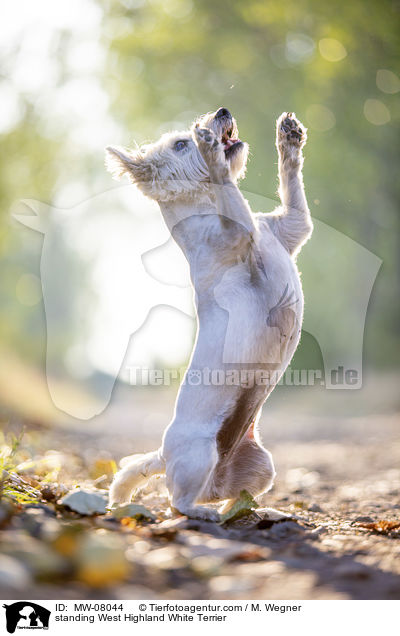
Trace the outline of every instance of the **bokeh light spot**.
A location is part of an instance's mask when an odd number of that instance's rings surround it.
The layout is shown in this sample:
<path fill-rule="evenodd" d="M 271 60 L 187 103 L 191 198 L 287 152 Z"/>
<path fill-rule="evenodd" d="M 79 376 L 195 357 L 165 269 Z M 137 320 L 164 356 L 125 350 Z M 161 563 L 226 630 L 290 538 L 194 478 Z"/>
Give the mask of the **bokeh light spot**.
<path fill-rule="evenodd" d="M 307 108 L 306 113 L 306 119 L 309 126 L 315 130 L 323 132 L 329 130 L 335 126 L 336 120 L 335 116 L 331 110 L 325 106 L 320 104 L 312 104 Z"/>
<path fill-rule="evenodd" d="M 165 0 L 162 4 L 164 11 L 172 17 L 178 19 L 184 18 L 190 15 L 192 11 L 193 7 L 191 0 Z"/>
<path fill-rule="evenodd" d="M 288 61 L 292 64 L 300 64 L 309 60 L 314 53 L 315 48 L 315 44 L 312 38 L 300 33 L 288 33 L 286 40 L 286 47 L 285 54 Z"/>
<path fill-rule="evenodd" d="M 383 125 L 389 122 L 391 118 L 390 112 L 384 103 L 379 100 L 373 99 L 367 99 L 364 104 L 364 114 L 367 120 L 374 125 Z"/>
<path fill-rule="evenodd" d="M 343 59 L 347 56 L 347 52 L 345 47 L 339 40 L 332 38 L 324 38 L 319 41 L 319 51 L 323 58 L 330 62 L 337 62 Z"/>
<path fill-rule="evenodd" d="M 389 70 L 383 69 L 377 70 L 376 81 L 377 87 L 383 92 L 387 93 L 392 94 L 396 93 L 400 91 L 400 78 L 396 74 Z"/>

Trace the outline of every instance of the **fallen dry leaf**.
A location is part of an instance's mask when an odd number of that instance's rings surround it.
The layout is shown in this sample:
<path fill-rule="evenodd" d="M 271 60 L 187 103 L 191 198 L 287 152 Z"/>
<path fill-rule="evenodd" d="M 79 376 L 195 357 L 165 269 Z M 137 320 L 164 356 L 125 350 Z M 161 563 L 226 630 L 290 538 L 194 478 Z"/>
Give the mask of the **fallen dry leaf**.
<path fill-rule="evenodd" d="M 98 458 L 91 467 L 89 473 L 90 477 L 94 480 L 101 478 L 102 476 L 106 476 L 107 478 L 112 479 L 114 475 L 117 471 L 117 466 L 114 460 L 106 458 Z"/>
<path fill-rule="evenodd" d="M 115 518 L 121 520 L 129 518 L 131 520 L 133 519 L 138 520 L 146 519 L 145 520 L 155 521 L 156 519 L 155 515 L 145 507 L 141 505 L 137 504 L 128 504 L 111 509 L 112 513 Z"/>
<path fill-rule="evenodd" d="M 253 498 L 246 490 L 242 490 L 239 497 L 227 512 L 221 515 L 220 525 L 227 522 L 227 520 L 231 522 L 249 514 L 258 508 L 258 504 Z"/>
<path fill-rule="evenodd" d="M 132 569 L 132 564 L 128 562 L 124 555 L 125 547 L 124 543 L 119 536 L 105 531 L 98 531 L 97 533 L 85 535 L 79 547 L 79 552 L 77 556 L 77 567 L 76 576 L 78 580 L 85 583 L 91 587 L 97 588 L 114 584 L 124 580 Z"/>
<path fill-rule="evenodd" d="M 370 523 L 358 523 L 356 526 L 361 527 L 377 532 L 381 534 L 387 534 L 391 531 L 400 528 L 400 522 L 397 521 L 381 520 L 376 522 Z"/>

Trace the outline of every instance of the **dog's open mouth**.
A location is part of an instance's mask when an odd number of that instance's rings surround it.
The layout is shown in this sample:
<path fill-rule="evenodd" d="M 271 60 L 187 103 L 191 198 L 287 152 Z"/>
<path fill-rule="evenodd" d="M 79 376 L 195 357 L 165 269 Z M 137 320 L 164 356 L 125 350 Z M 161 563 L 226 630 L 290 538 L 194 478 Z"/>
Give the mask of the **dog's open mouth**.
<path fill-rule="evenodd" d="M 230 125 L 223 133 L 221 139 L 222 144 L 223 144 L 226 157 L 229 155 L 242 143 L 238 136 L 238 131 L 235 125 Z"/>

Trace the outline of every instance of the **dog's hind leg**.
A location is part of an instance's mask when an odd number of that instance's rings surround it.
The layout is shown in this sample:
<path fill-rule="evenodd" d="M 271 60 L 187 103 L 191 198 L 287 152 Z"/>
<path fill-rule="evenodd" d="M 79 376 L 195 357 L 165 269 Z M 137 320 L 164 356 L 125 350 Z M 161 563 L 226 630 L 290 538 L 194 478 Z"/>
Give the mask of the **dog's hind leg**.
<path fill-rule="evenodd" d="M 219 519 L 218 511 L 195 503 L 202 500 L 202 494 L 207 488 L 208 484 L 218 460 L 218 454 L 215 439 L 202 437 L 195 439 L 182 440 L 182 445 L 178 444 L 171 455 L 166 457 L 166 484 L 172 498 L 171 503 L 172 507 L 188 517 L 215 521 Z"/>
<path fill-rule="evenodd" d="M 220 500 L 226 499 L 230 500 L 238 498 L 242 490 L 246 490 L 254 497 L 268 491 L 272 486 L 275 475 L 275 471 L 271 453 L 266 449 L 253 437 L 246 436 L 240 443 L 235 451 L 228 464 L 224 465 L 223 462 L 217 468 L 215 472 L 215 488 Z M 222 511 L 231 504 L 228 502 L 224 507 Z"/>
<path fill-rule="evenodd" d="M 134 491 L 144 485 L 153 475 L 165 473 L 165 464 L 159 450 L 145 454 L 140 454 L 129 457 L 127 462 L 124 462 L 123 468 L 116 474 L 110 488 L 109 495 L 109 500 L 110 506 L 120 503 L 130 502 Z"/>

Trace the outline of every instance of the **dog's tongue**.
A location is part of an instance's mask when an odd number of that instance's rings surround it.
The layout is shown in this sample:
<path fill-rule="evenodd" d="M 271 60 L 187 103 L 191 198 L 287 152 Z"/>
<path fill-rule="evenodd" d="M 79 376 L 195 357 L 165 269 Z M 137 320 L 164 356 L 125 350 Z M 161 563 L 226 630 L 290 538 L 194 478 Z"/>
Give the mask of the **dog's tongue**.
<path fill-rule="evenodd" d="M 228 138 L 224 143 L 224 148 L 227 149 L 237 142 L 240 141 L 239 138 Z"/>

